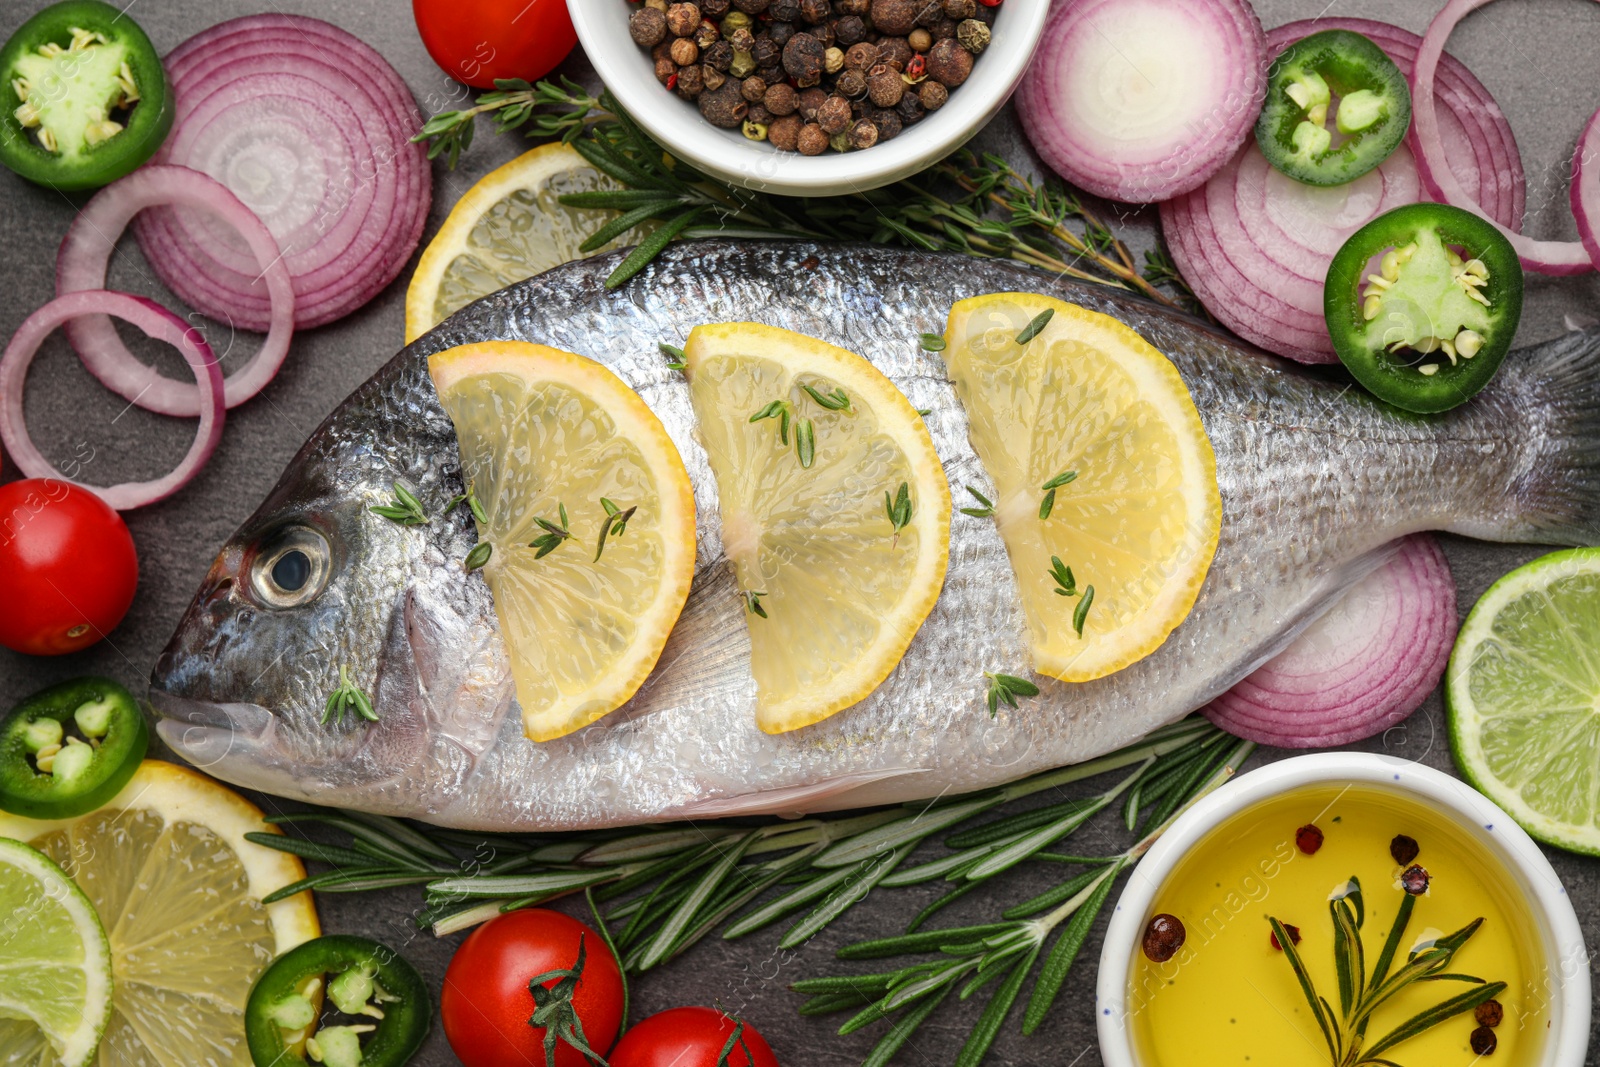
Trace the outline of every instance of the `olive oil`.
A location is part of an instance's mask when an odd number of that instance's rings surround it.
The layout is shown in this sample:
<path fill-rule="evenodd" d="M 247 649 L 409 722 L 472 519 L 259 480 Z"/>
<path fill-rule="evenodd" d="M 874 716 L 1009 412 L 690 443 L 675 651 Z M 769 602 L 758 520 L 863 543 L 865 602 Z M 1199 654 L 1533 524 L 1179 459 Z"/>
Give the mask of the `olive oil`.
<path fill-rule="evenodd" d="M 1126 1019 L 1142 1067 L 1323 1067 L 1335 1063 L 1285 954 L 1273 945 L 1267 915 L 1299 930 L 1298 951 L 1317 991 L 1338 1009 L 1330 897 L 1343 891 L 1351 876 L 1359 879 L 1365 911 L 1361 934 L 1369 977 L 1405 894 L 1390 843 L 1400 834 L 1415 839 L 1420 850 L 1411 862 L 1427 870 L 1428 890 L 1416 898 L 1391 975 L 1412 949 L 1482 918 L 1485 922 L 1456 955 L 1448 970 L 1508 984 L 1498 998 L 1504 1017 L 1493 1030 L 1497 1050 L 1480 1059 L 1468 1044 L 1478 1023 L 1470 1011 L 1446 1020 L 1381 1055 L 1410 1067 L 1531 1067 L 1538 1063 L 1548 1023 L 1543 942 L 1509 871 L 1450 817 L 1403 795 L 1361 787 L 1317 786 L 1281 796 L 1234 816 L 1211 831 L 1173 870 L 1145 918 L 1168 912 L 1186 929 L 1183 947 L 1166 963 L 1154 963 L 1136 945 Z M 1474 987 L 1459 981 L 1421 981 L 1410 984 L 1374 1014 L 1362 1043 L 1368 1047 L 1415 1014 Z M 1322 831 L 1320 844 L 1312 834 L 1296 834 L 1307 825 Z"/>

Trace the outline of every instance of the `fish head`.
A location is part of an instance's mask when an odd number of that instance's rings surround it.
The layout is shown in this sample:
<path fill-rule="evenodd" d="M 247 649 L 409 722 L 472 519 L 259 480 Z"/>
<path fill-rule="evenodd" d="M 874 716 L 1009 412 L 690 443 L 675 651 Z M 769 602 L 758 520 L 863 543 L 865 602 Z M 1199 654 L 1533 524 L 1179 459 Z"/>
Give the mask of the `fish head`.
<path fill-rule="evenodd" d="M 466 507 L 446 508 L 460 484 L 453 434 L 433 441 L 426 417 L 398 432 L 364 410 L 359 392 L 307 443 L 266 502 L 221 549 L 153 672 L 150 697 L 161 739 L 190 763 L 237 785 L 313 802 L 418 812 L 441 807 L 494 739 L 513 694 L 487 586 L 460 563 L 476 539 Z M 409 526 L 371 511 L 394 501 L 398 484 L 428 503 L 427 520 Z"/>

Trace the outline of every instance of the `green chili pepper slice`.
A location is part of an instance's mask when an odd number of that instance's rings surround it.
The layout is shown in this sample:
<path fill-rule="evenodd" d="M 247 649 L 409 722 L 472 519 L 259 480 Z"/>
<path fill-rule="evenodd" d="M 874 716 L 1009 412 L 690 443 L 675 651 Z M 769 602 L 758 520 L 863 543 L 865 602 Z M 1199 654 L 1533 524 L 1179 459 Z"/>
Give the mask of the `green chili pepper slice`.
<path fill-rule="evenodd" d="M 1516 252 L 1494 225 L 1466 210 L 1438 204 L 1413 204 L 1390 211 L 1353 233 L 1330 264 L 1325 287 L 1325 317 L 1337 355 L 1357 380 L 1375 395 L 1398 407 L 1422 414 L 1456 407 L 1480 391 L 1495 374 L 1513 339 L 1522 308 L 1523 274 Z"/>
<path fill-rule="evenodd" d="M 51 686 L 23 700 L 0 723 L 0 810 L 35 819 L 73 818 L 87 813 L 110 801 L 130 779 L 147 753 L 148 729 L 134 696 L 109 678 L 86 677 Z"/>
<path fill-rule="evenodd" d="M 21 25 L 0 50 L 0 163 L 31 181 L 68 191 L 101 187 L 131 172 L 155 154 L 172 126 L 174 108 L 160 57 L 143 31 L 124 11 L 98 0 L 63 0 L 40 11 Z"/>
<path fill-rule="evenodd" d="M 399 1067 L 415 1054 L 429 1031 L 433 1009 L 424 980 L 410 963 L 379 942 L 350 935 L 323 936 L 294 948 L 272 963 L 254 984 L 245 1007 L 245 1037 L 255 1067 L 297 1067 L 311 1061 L 329 1067 Z M 326 1017 L 330 1009 L 349 1020 Z"/>
<path fill-rule="evenodd" d="M 1406 78 L 1393 61 L 1372 40 L 1349 30 L 1327 30 L 1311 35 L 1287 47 L 1271 65 L 1265 103 L 1255 129 L 1256 140 L 1264 156 L 1275 169 L 1303 183 L 1328 187 L 1350 182 L 1380 165 L 1402 141 L 1410 124 L 1411 100 Z"/>

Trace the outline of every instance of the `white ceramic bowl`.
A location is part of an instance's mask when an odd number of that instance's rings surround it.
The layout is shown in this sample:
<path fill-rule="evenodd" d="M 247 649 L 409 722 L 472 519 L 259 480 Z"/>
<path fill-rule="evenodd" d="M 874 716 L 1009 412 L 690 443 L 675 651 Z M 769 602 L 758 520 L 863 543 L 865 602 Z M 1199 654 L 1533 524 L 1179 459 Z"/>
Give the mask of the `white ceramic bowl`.
<path fill-rule="evenodd" d="M 1157 892 L 1180 860 L 1214 828 L 1231 816 L 1287 792 L 1318 784 L 1363 784 L 1372 789 L 1397 792 L 1448 817 L 1503 866 L 1523 895 L 1540 934 L 1548 972 L 1550 1027 L 1541 1067 L 1584 1067 L 1589 1036 L 1591 1005 L 1589 960 L 1579 923 L 1563 885 L 1535 843 L 1506 813 L 1461 781 L 1417 763 L 1386 756 L 1352 752 L 1326 752 L 1278 761 L 1241 776 L 1198 802 L 1161 837 L 1134 870 L 1109 923 L 1098 972 L 1096 1011 L 1101 1058 L 1106 1067 L 1154 1067 L 1138 1063 L 1124 1018 L 1130 965 Z"/>
<path fill-rule="evenodd" d="M 959 148 L 1000 110 L 1016 87 L 1040 39 L 1051 0 L 1006 0 L 998 16 L 991 44 L 979 58 L 968 81 L 951 93 L 947 104 L 895 138 L 863 151 L 806 157 L 746 139 L 739 131 L 716 128 L 703 119 L 694 105 L 668 92 L 656 81 L 648 52 L 634 44 L 628 32 L 628 19 L 637 6 L 624 0 L 568 0 L 569 10 L 585 53 L 621 105 L 671 152 L 705 172 L 744 187 L 780 194 L 822 196 L 870 190 L 917 173 Z"/>

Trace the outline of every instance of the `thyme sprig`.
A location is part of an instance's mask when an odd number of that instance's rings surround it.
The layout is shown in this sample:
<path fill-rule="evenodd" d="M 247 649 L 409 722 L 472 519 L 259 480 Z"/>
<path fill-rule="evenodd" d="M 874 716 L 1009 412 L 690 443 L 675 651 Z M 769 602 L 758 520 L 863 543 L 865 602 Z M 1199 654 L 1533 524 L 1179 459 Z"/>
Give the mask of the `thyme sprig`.
<path fill-rule="evenodd" d="M 1084 862 L 1104 868 L 1113 858 L 1065 857 L 1047 850 L 1132 790 L 1139 790 L 1149 823 L 1158 825 L 1225 767 L 1235 767 L 1251 748 L 1196 717 L 1159 729 L 1145 740 L 1099 759 L 969 795 L 855 814 L 760 822 L 672 824 L 616 831 L 538 835 L 463 833 L 362 814 L 317 811 L 270 816 L 276 825 L 329 827 L 351 839 L 344 846 L 274 833 L 252 834 L 249 839 L 327 867 L 267 897 L 268 904 L 309 888 L 324 892 L 358 892 L 404 885 L 425 885 L 426 904 L 417 922 L 443 936 L 501 913 L 588 891 L 606 910 L 604 918 L 626 970 L 632 974 L 663 965 L 715 931 L 732 940 L 788 920 L 779 945 L 796 949 L 873 893 L 943 878 L 954 887 L 912 921 L 913 930 L 955 899 L 1023 862 Z M 1103 790 L 1004 815 L 1005 805 L 1116 771 L 1124 774 Z M 1006 921 L 1060 906 L 1068 897 L 1053 891 L 1006 911 Z M 908 866 L 917 848 L 944 835 L 943 854 Z"/>
<path fill-rule="evenodd" d="M 466 492 L 450 499 L 445 506 L 445 512 L 453 511 L 459 504 L 466 503 L 475 520 L 480 524 L 487 525 L 488 521 L 485 509 L 476 496 L 474 489 L 470 485 Z"/>
<path fill-rule="evenodd" d="M 379 718 L 369 698 L 351 679 L 346 665 L 340 665 L 340 684 L 327 698 L 324 713 L 320 720 L 321 724 L 332 722 L 337 725 L 342 725 L 346 714 L 353 711 L 358 718 L 375 723 Z"/>
<path fill-rule="evenodd" d="M 390 504 L 370 507 L 369 511 L 403 526 L 422 525 L 428 523 L 428 517 L 419 499 L 403 485 L 396 481 L 393 485 L 394 499 Z"/>
<path fill-rule="evenodd" d="M 998 711 L 1001 704 L 1013 709 L 1018 708 L 1017 697 L 1031 698 L 1039 695 L 1040 690 L 1038 686 L 1029 680 L 1008 674 L 985 672 L 984 676 L 989 682 L 986 694 L 986 704 L 991 718 L 997 717 Z"/>
<path fill-rule="evenodd" d="M 1485 921 L 1481 918 L 1409 954 L 1404 964 L 1390 973 L 1418 898 L 1403 890 L 1398 912 L 1369 978 L 1360 931 L 1366 917 L 1360 881 L 1352 876 L 1343 891 L 1328 902 L 1333 924 L 1338 1011 L 1315 987 L 1292 935 L 1278 918 L 1268 917 L 1276 945 L 1282 950 L 1324 1038 L 1332 1067 L 1399 1067 L 1387 1054 L 1396 1046 L 1450 1018 L 1472 1010 L 1503 992 L 1508 984 L 1448 971 L 1453 958 Z M 1418 981 L 1456 981 L 1477 986 L 1419 1012 L 1367 1046 L 1363 1044 L 1366 1030 L 1376 1010 Z"/>
<path fill-rule="evenodd" d="M 1020 346 L 1025 346 L 1038 336 L 1048 325 L 1055 313 L 1054 308 L 1047 308 L 1034 317 L 1016 336 L 1016 343 Z"/>
<path fill-rule="evenodd" d="M 659 342 L 658 348 L 662 355 L 668 357 L 667 369 L 681 371 L 687 368 L 685 351 L 680 347 L 664 342 Z"/>
<path fill-rule="evenodd" d="M 1072 470 L 1065 470 L 1043 484 L 1040 488 L 1044 493 L 1039 510 L 1039 519 L 1044 520 L 1050 518 L 1056 498 L 1057 490 L 1069 484 L 1077 479 L 1078 473 Z"/>
<path fill-rule="evenodd" d="M 1052 555 L 1050 574 L 1057 586 L 1053 591 L 1059 596 L 1080 598 L 1073 615 L 1072 624 L 1078 636 L 1082 637 L 1085 624 L 1095 596 L 1095 588 L 1091 583 L 1079 591 L 1072 570 L 1063 563 L 1059 556 Z"/>
<path fill-rule="evenodd" d="M 909 525 L 913 517 L 913 509 L 908 482 L 902 480 L 896 493 L 892 495 L 886 490 L 884 496 L 886 514 L 892 529 L 892 541 L 891 548 L 896 548 L 902 531 Z"/>
<path fill-rule="evenodd" d="M 603 497 L 599 500 L 607 516 L 602 523 L 598 541 L 597 551 L 593 561 L 598 562 L 603 553 L 608 537 L 620 537 L 625 533 L 628 521 L 633 517 L 637 510 L 637 505 L 624 509 L 609 499 Z M 563 515 L 563 526 L 565 521 Z"/>
<path fill-rule="evenodd" d="M 592 97 L 580 85 L 564 79 L 562 84 L 503 81 L 469 108 L 434 115 L 414 140 L 429 142 L 430 159 L 443 153 L 451 166 L 470 144 L 473 119 L 480 114 L 492 115 L 500 132 L 524 127 L 530 136 L 560 137 L 622 188 L 565 194 L 559 199 L 567 206 L 617 212 L 581 246 L 591 252 L 647 223 L 655 225 L 607 279 L 608 288 L 623 285 L 675 239 L 713 236 L 858 241 L 1013 260 L 1077 280 L 1131 290 L 1170 307 L 1183 304 L 1137 270 L 1131 253 L 1100 218 L 1057 181 L 1037 182 L 1017 171 L 999 156 L 960 150 L 923 175 L 876 190 L 826 198 L 797 198 L 754 192 L 710 176 L 671 156 L 623 111 L 608 91 Z"/>
<path fill-rule="evenodd" d="M 553 522 L 542 517 L 535 517 L 535 523 L 546 532 L 529 543 L 529 547 L 537 549 L 535 560 L 541 559 L 552 552 L 565 541 L 572 537 L 567 511 L 562 502 L 558 502 L 558 522 Z M 602 534 L 601 548 L 605 540 Z"/>
<path fill-rule="evenodd" d="M 768 614 L 760 600 L 768 594 L 764 591 L 749 591 L 744 594 L 745 605 L 749 612 L 763 619 L 768 618 Z"/>
<path fill-rule="evenodd" d="M 961 513 L 978 518 L 988 518 L 993 516 L 995 512 L 995 504 L 981 492 L 968 484 L 966 491 L 978 502 L 978 506 L 960 508 Z"/>

